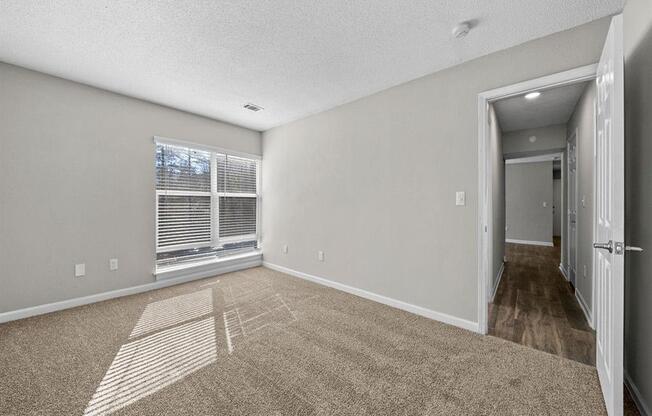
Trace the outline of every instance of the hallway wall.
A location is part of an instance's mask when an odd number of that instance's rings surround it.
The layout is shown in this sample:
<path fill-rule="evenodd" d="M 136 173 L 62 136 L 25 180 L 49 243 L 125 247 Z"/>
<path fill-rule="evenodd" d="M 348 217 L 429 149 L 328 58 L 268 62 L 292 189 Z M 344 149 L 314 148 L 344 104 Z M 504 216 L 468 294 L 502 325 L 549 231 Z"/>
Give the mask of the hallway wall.
<path fill-rule="evenodd" d="M 575 279 L 576 291 L 588 314 L 592 316 L 593 286 L 593 258 L 594 250 L 592 246 L 593 240 L 594 194 L 593 189 L 594 183 L 594 162 L 593 158 L 594 150 L 595 123 L 594 108 L 596 86 L 594 82 L 590 82 L 586 87 L 576 106 L 573 114 L 567 125 L 567 137 L 577 130 L 577 241 L 577 274 Z"/>
<path fill-rule="evenodd" d="M 559 124 L 539 128 L 519 130 L 508 132 L 503 134 L 503 153 L 508 157 L 513 158 L 546 153 L 553 151 L 563 151 L 566 145 L 566 124 Z M 533 143 L 528 139 L 532 136 L 536 136 L 536 141 Z"/>

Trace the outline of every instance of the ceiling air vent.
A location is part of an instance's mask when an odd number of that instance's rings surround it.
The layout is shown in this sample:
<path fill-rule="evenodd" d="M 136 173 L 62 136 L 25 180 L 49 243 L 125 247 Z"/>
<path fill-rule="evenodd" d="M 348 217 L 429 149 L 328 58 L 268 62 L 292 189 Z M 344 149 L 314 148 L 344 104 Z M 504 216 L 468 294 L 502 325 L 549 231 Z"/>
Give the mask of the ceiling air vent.
<path fill-rule="evenodd" d="M 263 110 L 263 107 L 250 103 L 248 103 L 243 106 L 243 107 L 248 110 L 255 112 L 257 112 Z"/>

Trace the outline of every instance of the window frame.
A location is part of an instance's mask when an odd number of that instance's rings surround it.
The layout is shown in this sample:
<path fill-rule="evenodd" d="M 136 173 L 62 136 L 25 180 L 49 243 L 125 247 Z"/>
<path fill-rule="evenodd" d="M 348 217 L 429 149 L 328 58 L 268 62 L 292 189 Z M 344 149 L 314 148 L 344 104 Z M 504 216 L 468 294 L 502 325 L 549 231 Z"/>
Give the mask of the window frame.
<path fill-rule="evenodd" d="M 195 150 L 210 152 L 211 156 L 210 165 L 210 192 L 204 191 L 162 190 L 155 188 L 155 253 L 165 253 L 182 250 L 209 247 L 221 248 L 224 244 L 256 240 L 257 246 L 260 247 L 261 223 L 261 182 L 262 156 L 212 146 L 159 136 L 154 136 L 155 155 L 157 145 L 167 145 L 183 147 Z M 196 196 L 209 196 L 211 209 L 211 237 L 209 243 L 201 242 L 176 245 L 159 248 L 159 199 L 161 195 Z M 219 212 L 220 197 L 243 197 L 256 199 L 256 228 L 255 233 L 243 235 L 219 238 L 220 223 Z M 218 192 L 217 175 L 217 154 L 251 160 L 256 163 L 256 193 L 240 193 Z"/>

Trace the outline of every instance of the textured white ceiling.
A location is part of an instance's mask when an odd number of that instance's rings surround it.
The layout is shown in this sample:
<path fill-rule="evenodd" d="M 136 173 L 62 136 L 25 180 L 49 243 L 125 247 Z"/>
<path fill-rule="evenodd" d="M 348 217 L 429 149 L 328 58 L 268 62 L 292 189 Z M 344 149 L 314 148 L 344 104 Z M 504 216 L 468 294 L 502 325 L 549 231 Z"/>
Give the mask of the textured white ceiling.
<path fill-rule="evenodd" d="M 579 99 L 587 85 L 587 81 L 575 84 L 540 91 L 541 95 L 533 100 L 528 100 L 522 95 L 507 98 L 494 103 L 494 107 L 501 129 L 503 133 L 519 130 L 536 128 L 567 123 L 571 116 Z"/>
<path fill-rule="evenodd" d="M 239 0 L 230 1 L 170 0 L 1 0 L 0 5 L 0 60 L 103 88 L 256 129 L 263 130 L 330 108 L 467 60 L 594 20 L 621 11 L 623 0 L 334 0 L 312 1 L 283 0 L 265 1 Z M 462 20 L 474 20 L 477 25 L 464 40 L 451 40 L 451 26 Z M 256 113 L 241 108 L 247 101 L 263 106 L 266 110 Z"/>

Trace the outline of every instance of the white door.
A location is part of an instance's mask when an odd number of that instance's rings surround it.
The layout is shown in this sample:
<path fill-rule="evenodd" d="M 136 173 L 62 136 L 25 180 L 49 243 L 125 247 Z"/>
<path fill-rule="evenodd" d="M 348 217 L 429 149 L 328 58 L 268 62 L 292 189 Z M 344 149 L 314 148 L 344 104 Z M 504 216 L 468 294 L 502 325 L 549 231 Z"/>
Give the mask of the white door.
<path fill-rule="evenodd" d="M 612 20 L 599 63 L 597 76 L 596 113 L 596 122 L 595 187 L 596 197 L 595 272 L 596 296 L 595 301 L 596 323 L 596 364 L 605 402 L 609 415 L 623 415 L 623 332 L 624 310 L 624 129 L 622 16 L 616 16 Z"/>
<path fill-rule="evenodd" d="M 560 237 L 561 235 L 561 185 L 561 178 L 553 178 L 553 237 Z M 553 175 L 554 177 L 554 170 Z"/>
<path fill-rule="evenodd" d="M 577 147 L 576 149 L 577 134 L 575 132 L 568 140 L 567 152 L 568 164 L 568 254 L 568 277 L 574 288 L 576 284 L 577 234 Z"/>

